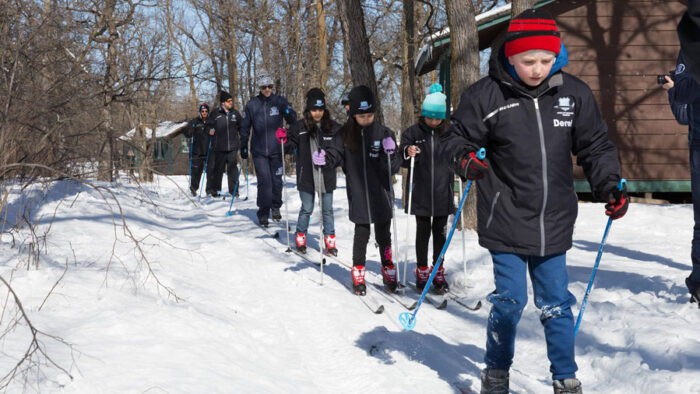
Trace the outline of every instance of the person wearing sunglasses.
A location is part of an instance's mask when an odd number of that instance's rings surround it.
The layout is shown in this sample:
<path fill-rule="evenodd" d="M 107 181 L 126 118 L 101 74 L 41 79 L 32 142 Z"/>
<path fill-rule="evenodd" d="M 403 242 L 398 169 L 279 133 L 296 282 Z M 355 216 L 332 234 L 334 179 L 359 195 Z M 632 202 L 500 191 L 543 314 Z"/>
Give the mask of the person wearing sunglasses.
<path fill-rule="evenodd" d="M 199 115 L 190 122 L 190 127 L 186 132 L 187 138 L 192 138 L 190 146 L 191 148 L 191 164 L 190 191 L 192 196 L 196 196 L 199 188 L 201 177 L 205 163 L 211 137 L 206 129 L 205 125 L 209 112 L 209 106 L 206 102 L 199 105 Z"/>
<path fill-rule="evenodd" d="M 268 226 L 270 214 L 275 221 L 281 221 L 280 208 L 282 204 L 282 187 L 283 163 L 281 145 L 276 137 L 277 129 L 282 128 L 285 121 L 289 126 L 296 121 L 297 115 L 285 97 L 274 93 L 274 80 L 268 73 L 263 71 L 256 80 L 260 93 L 249 101 L 246 105 L 242 115 L 241 130 L 241 140 L 242 144 L 241 157 L 245 160 L 248 156 L 247 146 L 249 141 L 257 178 L 257 213 L 258 221 L 261 226 Z"/>

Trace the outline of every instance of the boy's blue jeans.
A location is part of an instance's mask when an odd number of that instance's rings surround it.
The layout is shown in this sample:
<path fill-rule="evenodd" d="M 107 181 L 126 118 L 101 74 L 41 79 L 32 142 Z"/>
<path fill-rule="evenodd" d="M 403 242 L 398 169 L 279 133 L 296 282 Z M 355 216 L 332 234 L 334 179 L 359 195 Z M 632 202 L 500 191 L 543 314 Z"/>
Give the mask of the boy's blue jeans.
<path fill-rule="evenodd" d="M 493 261 L 496 290 L 487 297 L 493 305 L 488 319 L 487 338 L 485 361 L 487 368 L 509 370 L 513 359 L 516 328 L 527 301 L 527 272 L 529 272 L 533 288 L 535 305 L 541 310 L 540 320 L 544 328 L 547 346 L 547 354 L 550 361 L 550 370 L 555 380 L 575 377 L 577 366 L 574 359 L 574 322 L 571 306 L 576 303 L 576 299 L 568 290 L 568 275 L 566 269 L 566 253 L 540 257 L 490 251 Z"/>
<path fill-rule="evenodd" d="M 299 192 L 302 205 L 299 214 L 296 228 L 296 232 L 307 233 L 310 217 L 313 211 L 314 207 L 315 194 L 301 191 Z M 324 235 L 335 235 L 334 227 L 333 208 L 333 192 L 322 193 L 322 202 L 323 229 Z"/>

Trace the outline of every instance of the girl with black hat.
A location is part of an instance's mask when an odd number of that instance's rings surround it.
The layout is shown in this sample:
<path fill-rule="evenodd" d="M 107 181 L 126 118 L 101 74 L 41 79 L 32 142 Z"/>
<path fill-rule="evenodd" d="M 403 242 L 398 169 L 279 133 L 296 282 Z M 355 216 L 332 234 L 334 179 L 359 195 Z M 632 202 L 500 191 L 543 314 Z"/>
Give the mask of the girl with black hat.
<path fill-rule="evenodd" d="M 399 170 L 401 162 L 395 155 L 396 145 L 393 131 L 374 121 L 375 105 L 375 96 L 367 86 L 359 86 L 352 89 L 349 95 L 350 116 L 327 149 L 313 154 L 313 160 L 315 164 L 333 168 L 341 166 L 346 176 L 350 220 L 355 224 L 353 247 L 353 267 L 351 272 L 354 292 L 359 295 L 366 294 L 365 275 L 365 266 L 366 250 L 370 234 L 370 225 L 374 222 L 375 238 L 380 248 L 381 268 L 384 283 L 388 291 L 395 291 L 397 287 L 396 269 L 392 259 L 390 227 L 394 197 L 391 176 Z"/>
<path fill-rule="evenodd" d="M 312 154 L 330 143 L 339 125 L 330 117 L 330 113 L 326 107 L 325 95 L 321 89 L 313 88 L 307 92 L 304 118 L 293 123 L 288 132 L 282 128 L 278 129 L 276 136 L 280 143 L 284 142 L 285 153 L 296 152 L 297 156 L 296 164 L 297 186 L 302 204 L 297 221 L 295 238 L 297 251 L 305 254 L 307 245 L 306 238 L 310 217 L 313 211 L 315 192 L 321 192 L 324 241 L 326 253 L 332 255 L 337 255 L 335 236 L 333 212 L 333 191 L 336 186 L 336 170 L 330 167 L 323 168 L 319 180 L 319 172 L 312 162 Z"/>

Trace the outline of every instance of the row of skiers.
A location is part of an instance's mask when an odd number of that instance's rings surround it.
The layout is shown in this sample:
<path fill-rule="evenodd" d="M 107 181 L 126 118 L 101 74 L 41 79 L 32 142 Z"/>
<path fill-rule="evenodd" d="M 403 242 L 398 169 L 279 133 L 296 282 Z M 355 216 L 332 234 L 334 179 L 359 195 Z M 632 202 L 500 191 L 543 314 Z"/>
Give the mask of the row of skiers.
<path fill-rule="evenodd" d="M 453 196 L 453 175 L 465 180 L 478 180 L 477 205 L 479 244 L 490 252 L 493 263 L 495 290 L 487 297 L 492 305 L 486 329 L 485 369 L 481 373 L 481 393 L 509 393 L 509 370 L 513 362 L 516 327 L 527 302 L 527 274 L 531 276 L 535 305 L 540 309 L 555 393 L 582 393 L 581 383 L 576 377 L 574 317 L 571 308 L 577 300 L 569 290 L 565 254 L 572 246 L 572 236 L 577 213 L 577 198 L 573 183 L 572 153 L 586 175 L 596 199 L 606 202 L 604 213 L 614 220 L 625 215 L 630 201 L 621 180 L 617 148 L 612 144 L 590 88 L 582 81 L 561 70 L 569 63 L 555 20 L 543 9 L 529 9 L 511 20 L 503 46 L 492 52 L 488 75 L 464 90 L 448 126 L 445 98 L 435 85 L 423 103 L 419 122 L 403 132 L 399 149 L 392 131 L 375 121 L 375 97 L 369 87 L 357 86 L 349 93 L 348 119 L 338 128 L 330 118 L 322 91 L 314 89 L 308 93 L 304 119 L 294 122 L 289 131 L 281 128 L 260 138 L 273 138 L 280 147 L 297 153 L 297 183 L 302 203 L 296 230 L 298 245 L 303 246 L 315 193 L 324 199 L 324 236 L 333 235 L 332 194 L 335 187 L 335 168 L 340 167 L 345 172 L 350 220 L 354 225 L 352 281 L 355 292 L 364 295 L 365 256 L 372 223 L 380 250 L 382 278 L 390 291 L 396 288 L 396 269 L 392 260 L 390 224 L 394 199 L 391 176 L 414 159 L 413 203 L 410 214 L 416 215 L 416 284 L 420 288 L 430 272 L 427 263 L 428 239 L 433 236 L 433 265 L 444 243 L 447 217 L 455 211 Z M 442 269 L 435 277 L 437 291 L 448 291 Z M 485 160 L 475 154 L 482 146 L 488 152 Z M 248 139 L 245 126 L 240 128 L 244 148 Z"/>

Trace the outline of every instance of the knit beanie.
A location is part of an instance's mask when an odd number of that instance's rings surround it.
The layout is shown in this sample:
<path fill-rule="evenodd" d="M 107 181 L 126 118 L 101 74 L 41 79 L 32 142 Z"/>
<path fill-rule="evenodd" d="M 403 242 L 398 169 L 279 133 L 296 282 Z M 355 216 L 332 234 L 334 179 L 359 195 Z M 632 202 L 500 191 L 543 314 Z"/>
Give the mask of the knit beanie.
<path fill-rule="evenodd" d="M 208 112 L 209 110 L 209 105 L 205 102 L 204 102 L 199 105 L 199 107 L 198 112 L 201 113 L 203 109 L 207 109 Z"/>
<path fill-rule="evenodd" d="M 544 50 L 554 52 L 557 56 L 560 51 L 561 43 L 560 34 L 557 28 L 556 23 L 551 14 L 545 10 L 541 9 L 527 9 L 512 20 L 508 28 L 505 40 L 505 56 L 510 57 L 531 50 Z"/>
<path fill-rule="evenodd" d="M 349 106 L 350 104 L 349 114 L 352 115 L 369 113 L 373 113 L 376 111 L 375 106 L 375 99 L 374 95 L 369 87 L 362 85 L 352 88 L 349 94 Z"/>
<path fill-rule="evenodd" d="M 219 93 L 219 100 L 221 104 L 229 99 L 232 99 L 232 97 L 228 92 L 221 90 Z"/>
<path fill-rule="evenodd" d="M 306 94 L 306 110 L 322 109 L 321 110 L 325 109 L 325 95 L 321 89 L 317 88 L 311 88 Z"/>
<path fill-rule="evenodd" d="M 273 79 L 270 74 L 269 75 L 265 70 L 261 71 L 257 79 L 257 86 L 259 87 L 271 85 L 275 85 Z"/>
<path fill-rule="evenodd" d="M 439 83 L 435 83 L 430 86 L 429 93 L 425 98 L 422 104 L 422 108 L 421 115 L 428 118 L 445 119 L 446 115 L 446 95 L 442 93 L 442 87 Z"/>

